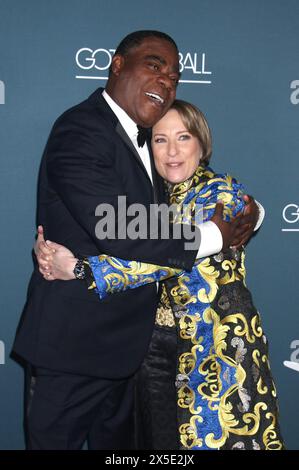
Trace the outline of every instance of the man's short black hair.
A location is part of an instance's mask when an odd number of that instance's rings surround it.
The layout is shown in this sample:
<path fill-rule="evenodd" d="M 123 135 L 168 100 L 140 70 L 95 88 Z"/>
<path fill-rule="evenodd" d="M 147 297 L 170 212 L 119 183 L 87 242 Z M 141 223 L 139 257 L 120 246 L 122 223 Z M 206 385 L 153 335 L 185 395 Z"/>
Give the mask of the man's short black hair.
<path fill-rule="evenodd" d="M 159 31 L 151 30 L 139 30 L 141 31 L 136 31 L 128 35 L 121 41 L 116 50 L 115 53 L 123 56 L 129 53 L 129 51 L 135 47 L 140 46 L 143 41 L 147 38 L 153 37 L 165 40 L 172 44 L 178 52 L 178 48 L 174 40 L 170 36 L 165 33 Z"/>

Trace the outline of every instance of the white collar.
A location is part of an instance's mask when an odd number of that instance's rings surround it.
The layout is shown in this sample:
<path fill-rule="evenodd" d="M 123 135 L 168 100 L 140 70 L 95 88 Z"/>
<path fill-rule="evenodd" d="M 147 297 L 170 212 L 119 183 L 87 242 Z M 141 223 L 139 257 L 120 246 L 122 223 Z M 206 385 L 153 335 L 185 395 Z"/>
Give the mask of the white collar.
<path fill-rule="evenodd" d="M 131 138 L 129 139 L 135 138 L 138 132 L 138 130 L 137 125 L 121 107 L 110 97 L 108 93 L 107 93 L 105 89 L 102 93 L 103 98 L 104 98 L 114 113 L 117 117 L 120 123 L 129 137 Z"/>

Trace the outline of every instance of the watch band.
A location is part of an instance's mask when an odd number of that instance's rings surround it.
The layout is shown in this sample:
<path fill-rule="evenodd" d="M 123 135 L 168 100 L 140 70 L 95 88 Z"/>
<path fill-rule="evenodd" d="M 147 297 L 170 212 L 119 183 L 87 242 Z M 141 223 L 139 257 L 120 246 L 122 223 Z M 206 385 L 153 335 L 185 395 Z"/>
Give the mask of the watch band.
<path fill-rule="evenodd" d="M 84 260 L 82 259 L 78 259 L 75 265 L 73 272 L 75 276 L 75 278 L 79 280 L 83 280 L 85 279 L 85 275 Z"/>

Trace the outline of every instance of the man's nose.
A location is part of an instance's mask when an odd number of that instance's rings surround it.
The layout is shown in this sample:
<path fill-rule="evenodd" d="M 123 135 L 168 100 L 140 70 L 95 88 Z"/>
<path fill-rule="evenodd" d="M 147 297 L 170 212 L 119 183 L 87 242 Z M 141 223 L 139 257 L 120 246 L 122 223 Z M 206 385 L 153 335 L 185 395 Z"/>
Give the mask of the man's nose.
<path fill-rule="evenodd" d="M 170 90 L 174 90 L 176 89 L 176 85 L 173 79 L 172 79 L 167 75 L 169 74 L 164 73 L 159 76 L 158 80 L 160 84 L 161 85 L 165 88 Z"/>

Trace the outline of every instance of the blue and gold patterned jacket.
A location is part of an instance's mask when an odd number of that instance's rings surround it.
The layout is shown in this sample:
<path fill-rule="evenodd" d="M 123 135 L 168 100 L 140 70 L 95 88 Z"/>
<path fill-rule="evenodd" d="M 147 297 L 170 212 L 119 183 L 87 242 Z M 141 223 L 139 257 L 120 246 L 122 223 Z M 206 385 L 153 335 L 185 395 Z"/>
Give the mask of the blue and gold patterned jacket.
<path fill-rule="evenodd" d="M 275 387 L 272 380 L 268 358 L 267 341 L 262 329 L 259 314 L 253 305 L 250 293 L 245 284 L 244 250 L 229 250 L 196 261 L 190 274 L 166 267 L 118 259 L 104 255 L 88 258 L 95 279 L 90 288 L 95 288 L 101 299 L 110 294 L 138 287 L 146 283 L 166 280 L 163 285 L 161 302 L 157 314 L 157 324 L 176 327 L 178 336 L 178 367 L 176 380 L 178 413 L 178 431 L 182 449 L 204 450 L 229 449 L 282 449 L 283 445 L 279 429 Z M 210 168 L 199 167 L 190 180 L 174 186 L 170 195 L 170 204 L 177 204 L 178 210 L 173 222 L 193 223 L 197 220 L 207 221 L 213 216 L 216 201 L 223 201 L 225 219 L 229 220 L 244 208 L 243 187 L 233 178 L 226 174 L 217 174 Z M 182 214 L 181 207 L 188 204 L 190 211 Z"/>
<path fill-rule="evenodd" d="M 208 221 L 213 215 L 216 202 L 221 200 L 224 204 L 224 216 L 227 221 L 244 208 L 244 202 L 242 198 L 243 190 L 242 186 L 233 178 L 229 175 L 221 174 L 216 175 L 211 168 L 199 167 L 193 177 L 185 182 L 175 185 L 170 196 L 170 204 L 175 204 L 178 210 L 173 223 L 194 223 L 195 220 L 203 222 Z M 89 257 L 88 260 L 93 272 L 95 283 L 93 286 L 101 299 L 105 298 L 109 294 L 126 290 L 127 288 L 134 289 L 148 283 L 160 281 L 179 274 L 181 272 L 173 268 L 165 267 L 134 261 L 128 261 L 104 255 L 99 256 Z"/>

